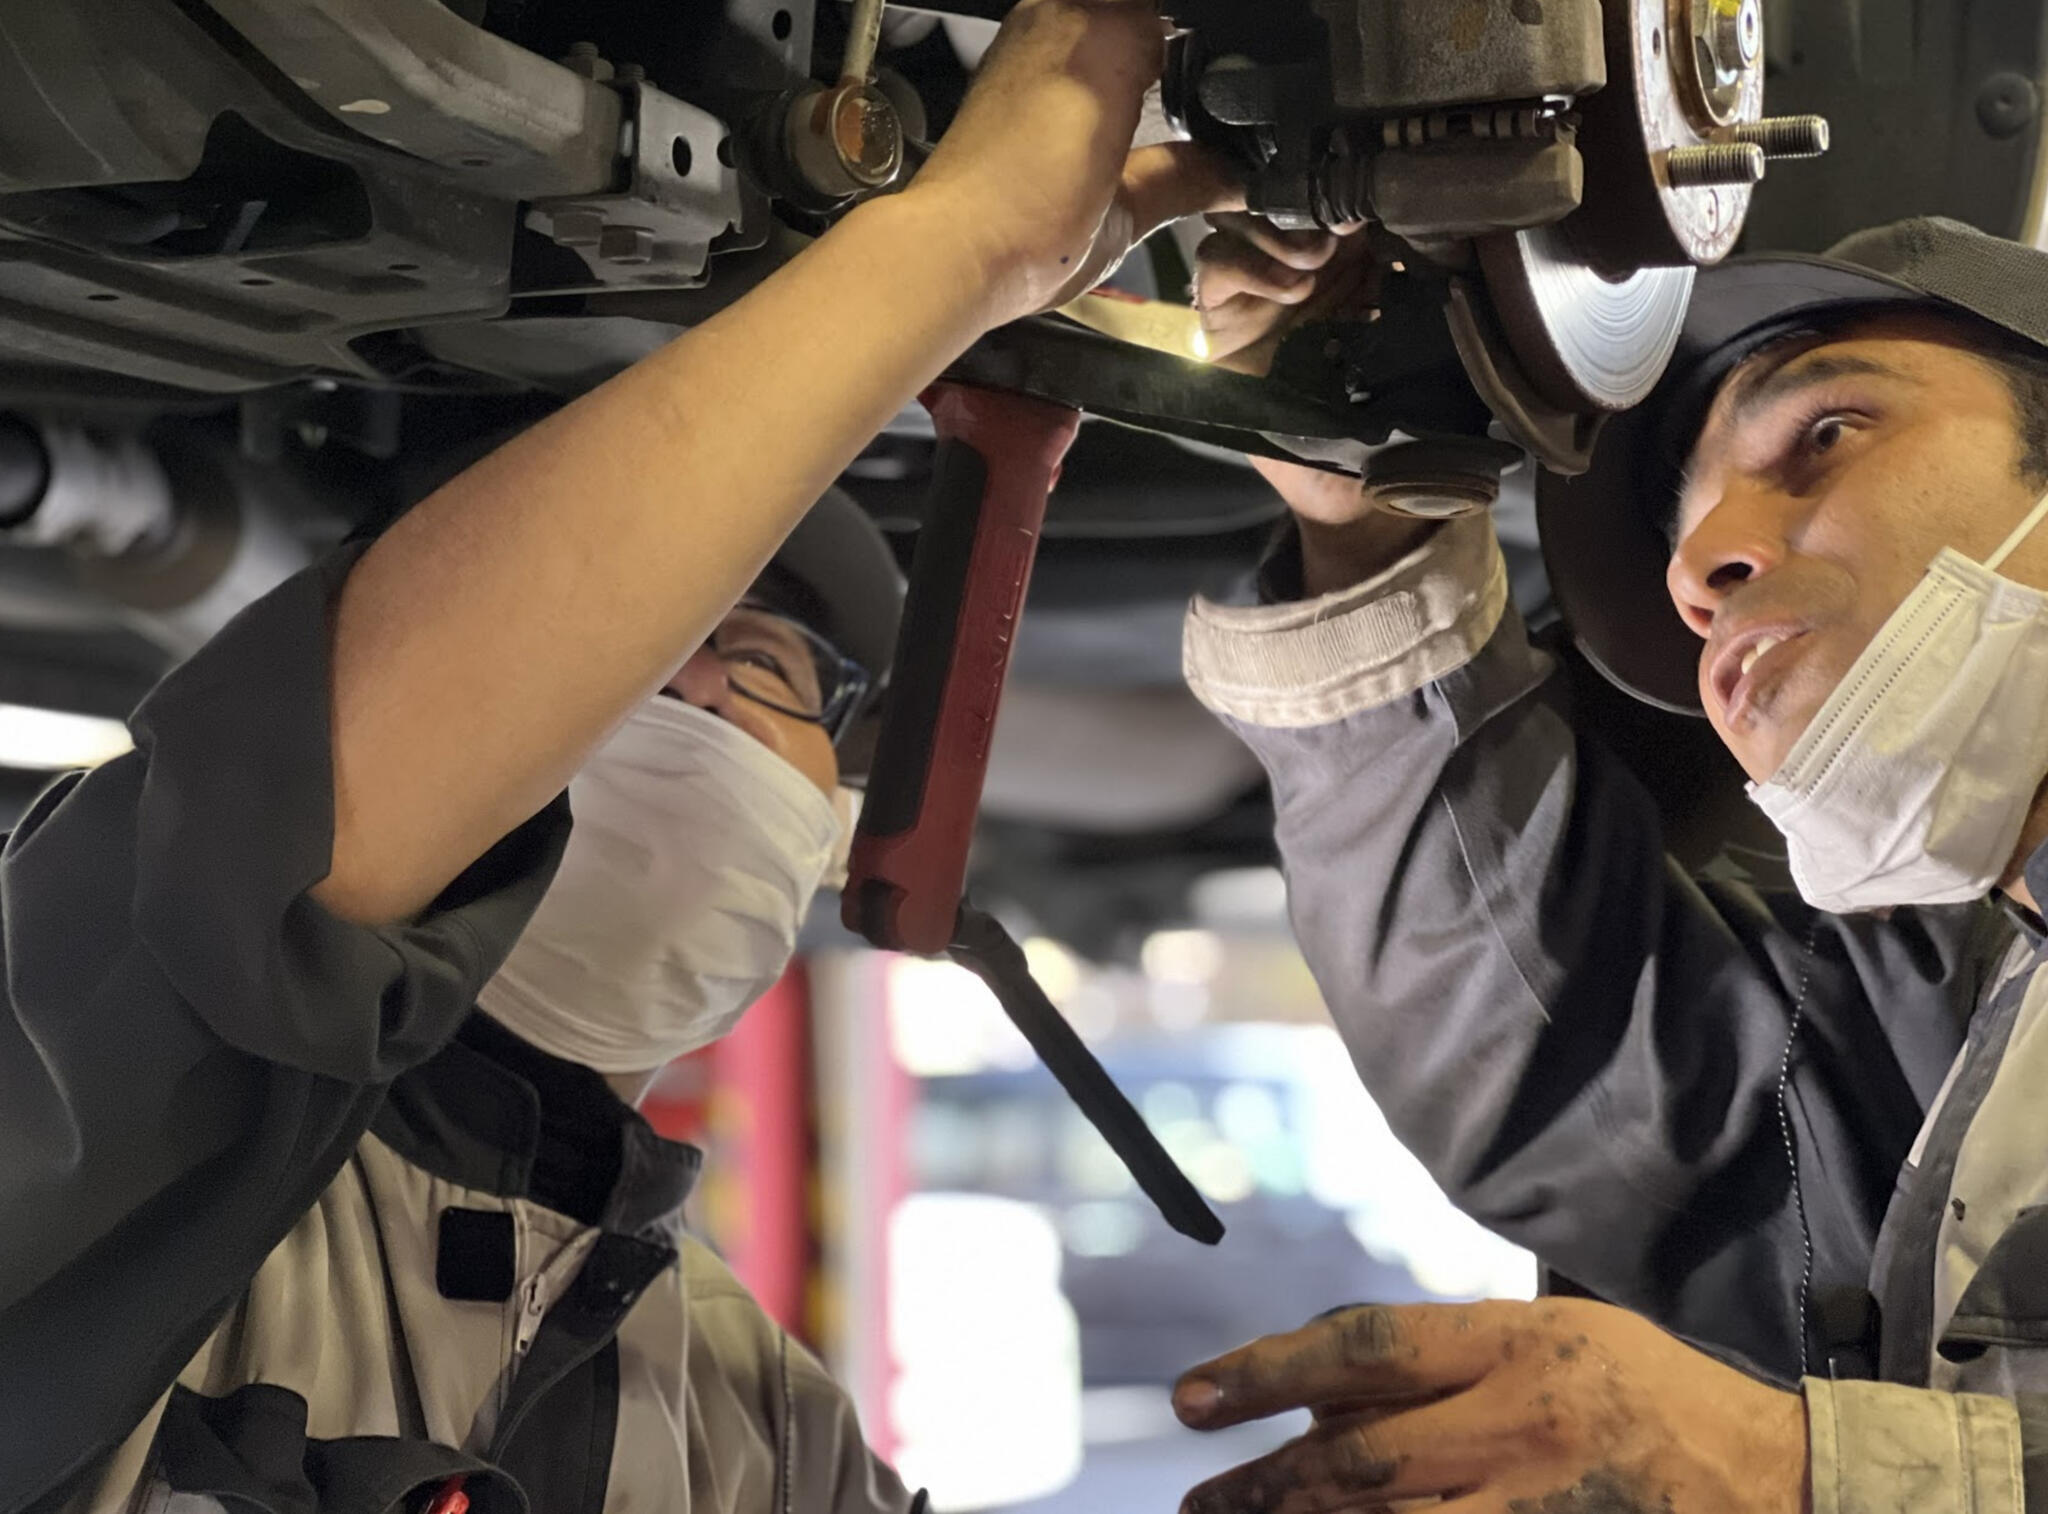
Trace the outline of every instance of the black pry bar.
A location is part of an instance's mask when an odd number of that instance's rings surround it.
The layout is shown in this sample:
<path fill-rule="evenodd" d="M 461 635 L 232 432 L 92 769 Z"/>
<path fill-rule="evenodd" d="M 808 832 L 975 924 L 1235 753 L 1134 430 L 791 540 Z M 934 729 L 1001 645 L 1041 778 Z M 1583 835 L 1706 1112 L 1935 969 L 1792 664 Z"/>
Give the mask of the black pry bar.
<path fill-rule="evenodd" d="M 1100 1063 L 1032 977 L 1022 950 L 993 917 L 963 902 L 948 957 L 980 978 L 993 992 L 1005 1012 L 1081 1112 L 1100 1133 L 1174 1230 L 1202 1243 L 1215 1246 L 1226 1232 L 1222 1223 Z"/>

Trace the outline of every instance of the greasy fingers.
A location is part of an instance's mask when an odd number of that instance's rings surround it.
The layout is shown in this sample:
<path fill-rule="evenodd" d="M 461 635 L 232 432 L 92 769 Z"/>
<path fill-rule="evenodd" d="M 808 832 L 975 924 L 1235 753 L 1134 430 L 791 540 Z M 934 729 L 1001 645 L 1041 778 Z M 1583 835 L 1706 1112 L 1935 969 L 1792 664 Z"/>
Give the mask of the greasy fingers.
<path fill-rule="evenodd" d="M 1390 1415 L 1371 1415 L 1319 1425 L 1278 1450 L 1209 1480 L 1188 1494 L 1181 1514 L 1347 1514 L 1392 1502 L 1456 1492 L 1479 1483 L 1505 1454 L 1505 1446 L 1456 1407 L 1434 1403 Z"/>
<path fill-rule="evenodd" d="M 1225 164 L 1194 143 L 1176 142 L 1136 150 L 1128 158 L 1118 193 L 1104 215 L 1085 256 L 1071 265 L 1070 276 L 1048 303 L 1055 308 L 1090 291 L 1112 276 L 1137 244 L 1169 222 L 1240 198 L 1239 186 Z"/>
<path fill-rule="evenodd" d="M 1173 1403 L 1184 1424 L 1211 1429 L 1336 1401 L 1413 1398 L 1475 1383 L 1499 1360 L 1501 1327 L 1488 1305 L 1395 1307 L 1363 1305 L 1326 1315 L 1298 1331 L 1263 1338 L 1189 1371 L 1176 1386 Z"/>
<path fill-rule="evenodd" d="M 1209 1429 L 1297 1406 L 1321 1407 L 1324 1415 L 1306 1436 L 1196 1488 L 1184 1514 L 1337 1514 L 1436 1494 L 1454 1514 L 1800 1514 L 1808 1476 L 1808 1429 L 1803 1399 L 1704 1356 L 1638 1316 L 1591 1301 L 1548 1299 L 1525 1303 L 1351 1309 L 1226 1355 L 1183 1380 L 1174 1400 L 1185 1421 Z M 1394 1407 L 1383 1401 L 1405 1387 L 1419 1402 Z"/>

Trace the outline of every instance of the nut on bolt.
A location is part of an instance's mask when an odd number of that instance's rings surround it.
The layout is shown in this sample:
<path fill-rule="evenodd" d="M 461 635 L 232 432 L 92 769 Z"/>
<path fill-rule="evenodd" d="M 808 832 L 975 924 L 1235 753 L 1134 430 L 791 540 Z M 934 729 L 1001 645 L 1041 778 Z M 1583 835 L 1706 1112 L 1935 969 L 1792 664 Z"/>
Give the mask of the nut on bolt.
<path fill-rule="evenodd" d="M 1762 63 L 1764 49 L 1762 0 L 1690 0 L 1690 27 L 1692 34 L 1692 71 L 1701 102 L 1717 121 L 1730 123 L 1740 108 L 1747 79 Z"/>
<path fill-rule="evenodd" d="M 835 201 L 888 186 L 896 177 L 903 162 L 903 129 L 894 104 L 879 88 L 865 82 L 849 81 L 832 88 L 805 91 L 790 104 L 787 126 L 788 151 L 794 167 L 811 190 Z"/>
<path fill-rule="evenodd" d="M 562 60 L 563 65 L 587 80 L 595 82 L 609 82 L 613 77 L 614 71 L 612 65 L 602 57 L 596 43 L 588 41 L 579 41 L 572 44 Z"/>

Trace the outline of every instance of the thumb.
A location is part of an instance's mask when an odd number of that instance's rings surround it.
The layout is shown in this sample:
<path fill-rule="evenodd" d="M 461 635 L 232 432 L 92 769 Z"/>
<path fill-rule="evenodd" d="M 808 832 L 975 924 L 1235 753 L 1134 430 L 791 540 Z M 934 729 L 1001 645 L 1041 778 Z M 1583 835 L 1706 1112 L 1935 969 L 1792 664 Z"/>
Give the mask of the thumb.
<path fill-rule="evenodd" d="M 1130 154 L 1123 172 L 1119 198 L 1129 209 L 1138 241 L 1169 222 L 1192 215 L 1244 209 L 1244 189 L 1237 169 L 1220 156 L 1193 142 L 1175 141 L 1139 149 Z"/>
<path fill-rule="evenodd" d="M 1056 308 L 1096 288 L 1116 272 L 1132 249 L 1165 224 L 1185 216 L 1243 206 L 1243 191 L 1226 163 L 1206 150 L 1187 142 L 1174 142 L 1136 150 L 1128 157 L 1117 195 L 1108 206 L 1087 253 L 1046 308 Z"/>

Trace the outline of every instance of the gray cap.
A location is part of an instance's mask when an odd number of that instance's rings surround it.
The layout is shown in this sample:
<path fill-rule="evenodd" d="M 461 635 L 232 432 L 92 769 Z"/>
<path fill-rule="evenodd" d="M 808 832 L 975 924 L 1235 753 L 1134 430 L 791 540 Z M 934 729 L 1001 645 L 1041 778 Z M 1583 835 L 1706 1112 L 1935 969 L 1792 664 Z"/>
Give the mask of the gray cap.
<path fill-rule="evenodd" d="M 1929 307 L 1974 316 L 2048 349 L 2048 254 L 1947 219 L 1917 219 L 1853 235 L 1821 257 L 1777 255 L 1738 258 L 1701 272 L 1678 349 L 1664 378 L 1641 407 L 1607 422 L 1585 475 L 1569 479 L 1545 474 L 1537 487 L 1542 546 L 1559 607 L 1584 653 L 1611 681 L 1648 703 L 1684 713 L 1701 714 L 1696 672 L 1701 642 L 1679 617 L 1664 586 L 1671 547 L 1664 531 L 1689 454 L 1720 385 L 1737 365 L 1774 340 L 1889 305 Z"/>
<path fill-rule="evenodd" d="M 846 491 L 834 485 L 806 514 L 773 558 L 768 576 L 787 575 L 811 602 L 801 607 L 802 619 L 880 681 L 889 673 L 905 593 L 903 577 L 887 540 L 872 518 Z"/>
<path fill-rule="evenodd" d="M 864 778 L 873 744 L 872 717 L 892 662 L 904 597 L 904 580 L 888 541 L 870 516 L 848 493 L 836 486 L 827 490 L 791 533 L 756 588 L 834 644 L 846 656 L 861 664 L 872 680 L 865 707 L 852 719 L 839 743 L 841 775 L 849 783 Z"/>

